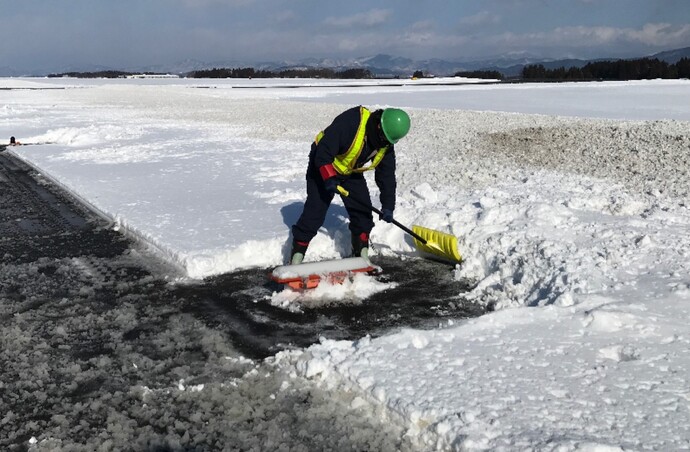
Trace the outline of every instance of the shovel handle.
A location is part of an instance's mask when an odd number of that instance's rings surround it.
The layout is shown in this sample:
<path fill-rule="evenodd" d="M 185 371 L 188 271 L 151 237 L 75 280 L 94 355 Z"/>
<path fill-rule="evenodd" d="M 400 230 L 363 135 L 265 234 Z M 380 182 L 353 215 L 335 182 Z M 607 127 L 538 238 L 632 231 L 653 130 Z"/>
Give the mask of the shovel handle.
<path fill-rule="evenodd" d="M 383 213 L 378 209 L 370 204 L 363 201 L 355 197 L 350 196 L 350 192 L 341 186 L 338 184 L 337 189 L 342 196 L 347 197 L 353 200 L 359 204 L 367 208 L 380 215 Z M 394 219 L 392 219 L 392 223 L 422 243 L 422 244 L 427 245 L 427 240 L 426 240 L 411 230 Z"/>

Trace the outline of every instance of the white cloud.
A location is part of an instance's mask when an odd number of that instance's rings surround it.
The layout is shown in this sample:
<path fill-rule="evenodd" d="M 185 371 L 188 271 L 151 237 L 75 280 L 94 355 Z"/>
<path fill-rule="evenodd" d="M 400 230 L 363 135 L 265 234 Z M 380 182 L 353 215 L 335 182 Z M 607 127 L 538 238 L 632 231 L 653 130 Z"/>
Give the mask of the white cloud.
<path fill-rule="evenodd" d="M 548 31 L 522 34 L 512 33 L 505 33 L 491 37 L 487 36 L 484 41 L 498 52 L 503 52 L 511 50 L 551 49 L 555 55 L 564 50 L 570 50 L 585 55 L 592 51 L 605 52 L 616 52 L 628 49 L 633 52 L 637 49 L 643 48 L 650 49 L 668 49 L 676 47 L 685 47 L 690 40 L 690 24 L 678 25 L 673 25 L 665 23 L 649 23 L 639 28 L 621 28 L 601 26 L 595 27 L 580 26 L 560 27 Z"/>
<path fill-rule="evenodd" d="M 496 14 L 491 13 L 487 11 L 481 11 L 479 13 L 461 18 L 459 22 L 460 26 L 470 26 L 472 27 L 477 26 L 497 24 L 501 22 L 501 16 Z"/>
<path fill-rule="evenodd" d="M 386 22 L 391 17 L 391 11 L 383 9 L 374 9 L 364 13 L 360 13 L 348 16 L 338 17 L 329 17 L 324 20 L 325 25 L 341 28 L 356 28 L 377 26 Z"/>
<path fill-rule="evenodd" d="M 426 55 L 433 54 L 452 54 L 454 50 L 460 49 L 469 42 L 469 38 L 464 36 L 448 34 L 440 34 L 426 30 L 407 30 L 393 40 L 403 46 L 395 51 L 401 52 L 407 49 L 408 53 L 413 52 L 413 53 Z"/>
<path fill-rule="evenodd" d="M 665 23 L 652 23 L 645 24 L 641 30 L 634 30 L 630 35 L 631 38 L 637 40 L 642 43 L 655 46 L 680 45 L 686 46 L 690 41 L 690 24 L 676 26 Z"/>
<path fill-rule="evenodd" d="M 431 20 L 425 20 L 423 21 L 419 21 L 412 24 L 409 28 L 410 30 L 417 31 L 426 31 L 433 30 L 436 26 L 435 22 Z"/>
<path fill-rule="evenodd" d="M 545 38 L 554 40 L 563 43 L 577 43 L 584 46 L 589 45 L 602 45 L 625 42 L 642 44 L 650 46 L 660 47 L 670 45 L 679 45 L 690 42 L 690 24 L 679 26 L 663 23 L 651 23 L 644 25 L 641 29 L 606 27 L 567 27 L 557 28 L 546 34 Z"/>
<path fill-rule="evenodd" d="M 339 50 L 347 52 L 361 51 L 363 46 L 364 42 L 360 39 L 353 37 L 348 37 L 350 38 L 345 38 L 338 40 L 336 44 L 338 49 Z"/>

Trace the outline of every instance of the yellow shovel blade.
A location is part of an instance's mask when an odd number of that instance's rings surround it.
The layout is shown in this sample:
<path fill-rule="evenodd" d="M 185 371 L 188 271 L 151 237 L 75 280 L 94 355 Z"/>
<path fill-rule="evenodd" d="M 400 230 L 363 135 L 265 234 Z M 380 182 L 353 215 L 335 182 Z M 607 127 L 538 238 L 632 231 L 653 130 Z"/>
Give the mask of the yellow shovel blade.
<path fill-rule="evenodd" d="M 437 256 L 456 263 L 460 263 L 462 259 L 458 250 L 457 237 L 452 235 L 435 230 L 416 225 L 413 225 L 413 231 L 422 238 L 427 241 L 426 245 L 415 238 L 414 243 L 418 250 Z"/>

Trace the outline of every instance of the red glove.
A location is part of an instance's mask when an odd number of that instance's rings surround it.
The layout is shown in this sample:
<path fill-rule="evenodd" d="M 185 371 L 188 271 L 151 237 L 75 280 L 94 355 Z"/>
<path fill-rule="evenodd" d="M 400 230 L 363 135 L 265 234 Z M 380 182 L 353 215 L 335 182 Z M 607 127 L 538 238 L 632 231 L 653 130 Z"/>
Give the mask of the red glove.
<path fill-rule="evenodd" d="M 337 173 L 333 165 L 331 164 L 327 164 L 319 167 L 320 174 L 323 179 L 326 190 L 332 193 L 338 193 L 337 186 L 338 186 Z"/>
<path fill-rule="evenodd" d="M 319 168 L 320 174 L 323 180 L 325 181 L 331 178 L 337 177 L 337 173 L 333 165 L 334 164 L 327 164 L 325 165 L 324 165 Z"/>

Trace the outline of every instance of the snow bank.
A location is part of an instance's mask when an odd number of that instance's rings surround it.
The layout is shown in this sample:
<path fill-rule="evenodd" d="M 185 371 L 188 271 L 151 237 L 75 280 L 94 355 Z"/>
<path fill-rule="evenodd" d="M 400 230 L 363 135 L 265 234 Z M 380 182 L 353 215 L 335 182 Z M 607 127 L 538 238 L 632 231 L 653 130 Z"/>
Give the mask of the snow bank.
<path fill-rule="evenodd" d="M 296 368 L 300 375 L 313 379 L 327 388 L 353 388 L 363 392 L 368 403 L 385 405 L 405 419 L 409 435 L 422 442 L 424 450 L 680 450 L 690 446 L 688 375 L 690 364 L 685 352 L 690 344 L 685 320 L 689 312 L 687 287 L 684 294 L 671 293 L 650 303 L 629 301 L 633 291 L 608 297 L 593 297 L 573 307 L 550 306 L 539 309 L 509 309 L 434 331 L 407 330 L 374 340 L 366 338 L 352 343 L 326 341 L 305 351 L 278 357 Z"/>

